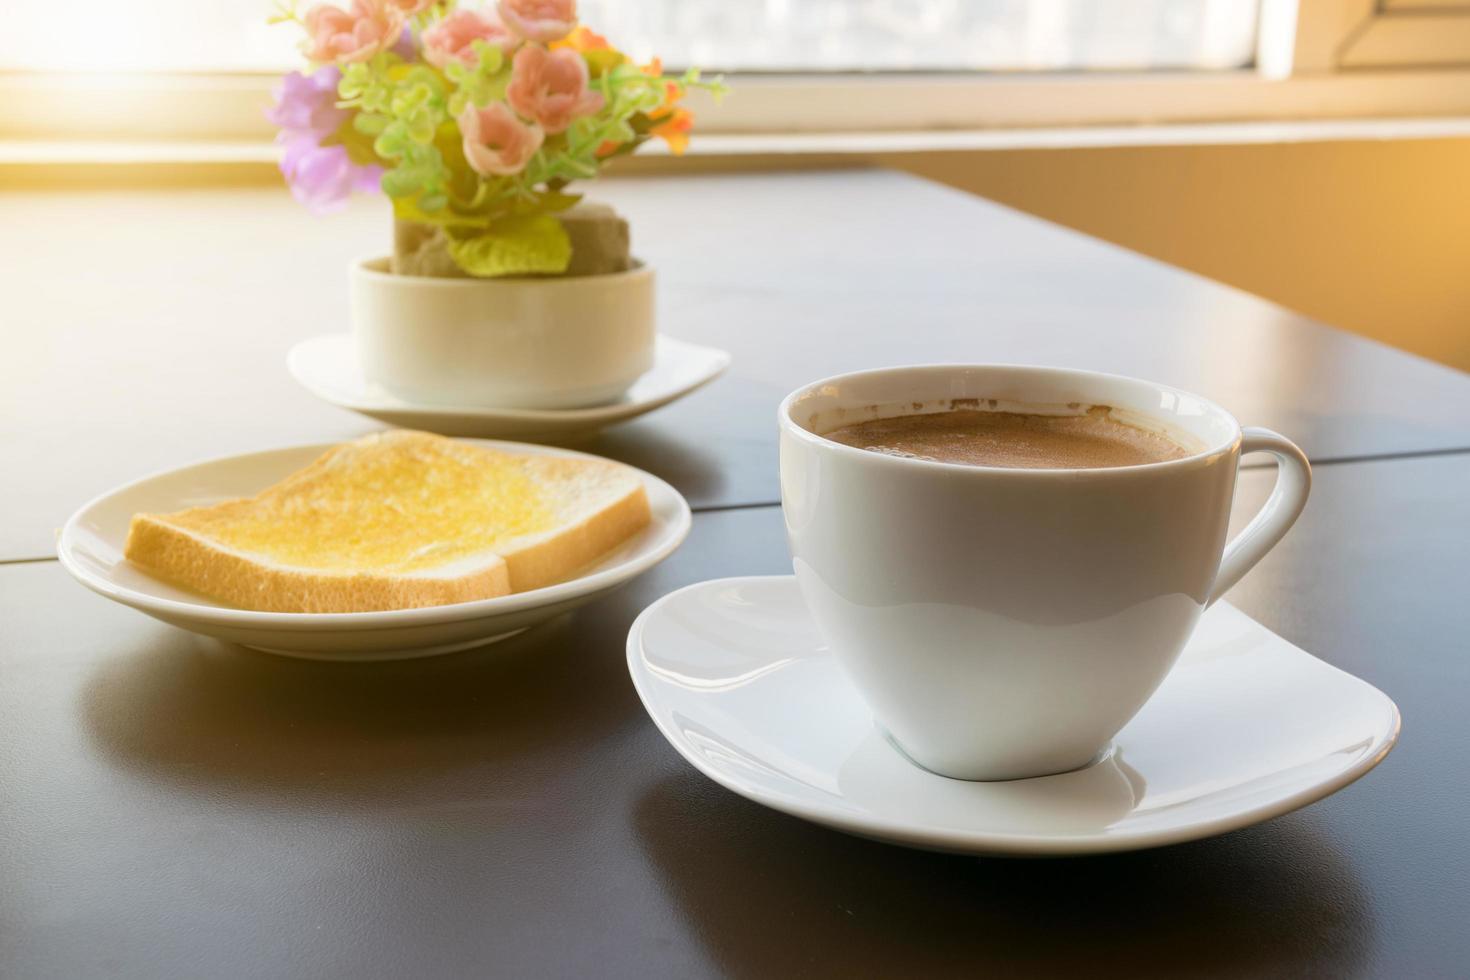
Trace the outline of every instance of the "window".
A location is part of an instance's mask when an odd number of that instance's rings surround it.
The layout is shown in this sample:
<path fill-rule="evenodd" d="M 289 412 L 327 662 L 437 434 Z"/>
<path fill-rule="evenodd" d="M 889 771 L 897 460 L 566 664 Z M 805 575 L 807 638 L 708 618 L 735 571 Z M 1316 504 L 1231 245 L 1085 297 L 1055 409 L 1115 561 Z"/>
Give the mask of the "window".
<path fill-rule="evenodd" d="M 639 57 L 661 54 L 670 65 L 699 64 L 715 71 L 984 71 L 1222 69 L 1248 66 L 1255 51 L 1257 4 L 1251 0 L 639 0 L 581 0 L 582 19 Z M 151 0 L 124 4 L 111 0 L 72 0 L 64 8 L 51 0 L 9 0 L 0 37 L 0 70 L 139 72 L 272 71 L 296 65 L 294 30 L 265 23 L 272 9 L 268 0 Z M 55 28 L 58 17 L 65 17 L 65 30 Z"/>
<path fill-rule="evenodd" d="M 0 37 L 0 70 L 87 72 L 230 72 L 275 71 L 294 66 L 296 32 L 287 26 L 266 23 L 274 9 L 270 0 L 67 0 L 6 0 Z"/>
<path fill-rule="evenodd" d="M 731 75 L 736 95 L 718 107 L 693 96 L 701 134 L 741 136 L 932 134 L 941 131 L 1470 114 L 1470 0 L 580 0 L 582 18 L 639 59 L 658 53 L 675 70 L 691 64 Z M 267 23 L 273 0 L 6 0 L 0 31 L 0 142 L 85 140 L 97 142 L 236 141 L 262 157 L 272 133 L 261 112 L 281 70 L 299 66 L 296 29 Z"/>
<path fill-rule="evenodd" d="M 662 52 L 667 61 L 687 61 L 723 71 L 959 71 L 1203 69 L 1237 68 L 1250 64 L 1255 51 L 1256 4 L 1250 0 L 744 0 L 658 0 L 633 4 L 622 0 L 582 0 L 583 19 L 642 53 Z"/>

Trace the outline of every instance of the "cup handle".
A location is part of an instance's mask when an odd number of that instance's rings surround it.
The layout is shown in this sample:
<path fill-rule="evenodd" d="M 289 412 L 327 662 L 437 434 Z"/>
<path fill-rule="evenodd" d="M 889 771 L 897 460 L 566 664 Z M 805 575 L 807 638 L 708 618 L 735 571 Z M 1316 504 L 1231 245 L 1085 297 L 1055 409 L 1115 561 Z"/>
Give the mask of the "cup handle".
<path fill-rule="evenodd" d="M 1298 518 L 1305 505 L 1311 486 L 1311 467 L 1303 452 L 1292 442 L 1279 434 L 1265 428 L 1247 427 L 1242 430 L 1241 457 L 1253 452 L 1267 452 L 1275 457 L 1278 471 L 1276 483 L 1268 500 L 1246 527 L 1226 547 L 1208 603 L 1212 604 L 1231 588 L 1273 547 L 1277 544 Z"/>

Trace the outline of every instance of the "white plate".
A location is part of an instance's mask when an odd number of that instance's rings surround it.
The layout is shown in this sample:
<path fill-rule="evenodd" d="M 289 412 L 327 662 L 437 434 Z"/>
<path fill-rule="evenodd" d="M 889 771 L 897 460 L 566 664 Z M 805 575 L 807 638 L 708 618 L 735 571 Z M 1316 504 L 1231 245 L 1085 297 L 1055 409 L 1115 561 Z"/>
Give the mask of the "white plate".
<path fill-rule="evenodd" d="M 60 562 L 80 582 L 97 593 L 181 628 L 270 652 L 313 659 L 350 660 L 404 659 L 457 651 L 499 640 L 596 598 L 657 564 L 676 549 L 691 528 L 691 514 L 686 500 L 664 481 L 639 470 L 652 508 L 652 523 L 576 579 L 544 588 L 496 598 L 407 610 L 320 614 L 258 612 L 224 606 L 158 580 L 125 560 L 123 550 L 130 518 L 137 512 L 166 512 L 254 494 L 310 463 L 331 444 L 287 448 L 222 458 L 148 477 L 93 499 L 68 520 L 58 540 Z M 571 451 L 524 444 L 468 440 L 475 444 L 520 453 L 596 458 Z"/>
<path fill-rule="evenodd" d="M 821 641 L 792 577 L 713 580 L 681 590 L 655 602 L 633 623 L 628 640 L 629 671 L 645 706 L 664 736 L 694 766 L 718 783 L 760 804 L 850 833 L 919 848 L 981 854 L 1054 855 L 1138 849 L 1200 838 L 1246 826 L 1319 800 L 1362 776 L 1384 758 L 1397 738 L 1400 717 L 1392 700 L 1368 684 L 1308 655 L 1222 601 L 1208 611 L 1173 672 L 1100 761 L 1074 773 L 1008 782 L 965 782 L 934 775 L 909 762 L 876 729 L 863 702 Z"/>
<path fill-rule="evenodd" d="M 288 368 L 295 379 L 314 394 L 332 404 L 396 425 L 455 436 L 504 437 L 549 439 L 588 434 L 659 408 L 710 382 L 726 370 L 731 360 L 729 352 L 661 336 L 657 338 L 654 368 L 639 378 L 622 398 L 611 404 L 586 408 L 553 410 L 503 409 L 410 403 L 367 381 L 361 374 L 350 333 L 315 337 L 297 344 L 288 354 Z"/>

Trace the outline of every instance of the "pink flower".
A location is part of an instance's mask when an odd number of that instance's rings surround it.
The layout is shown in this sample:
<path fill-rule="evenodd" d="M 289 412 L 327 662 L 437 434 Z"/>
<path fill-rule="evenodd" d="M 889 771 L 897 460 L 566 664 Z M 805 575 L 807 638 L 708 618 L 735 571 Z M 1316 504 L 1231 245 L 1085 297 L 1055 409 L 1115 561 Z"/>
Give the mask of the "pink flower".
<path fill-rule="evenodd" d="M 499 48 L 508 56 L 520 43 L 520 39 L 504 26 L 493 13 L 460 9 L 423 33 L 422 40 L 425 60 L 441 69 L 454 60 L 473 67 L 478 61 L 472 44 L 479 39 Z"/>
<path fill-rule="evenodd" d="M 498 0 L 497 8 L 504 23 L 526 40 L 544 43 L 550 43 L 564 38 L 575 28 L 578 20 L 575 0 Z"/>
<path fill-rule="evenodd" d="M 514 57 L 511 81 L 506 92 L 507 101 L 523 118 L 536 120 L 547 133 L 553 134 L 565 131 L 573 119 L 597 112 L 604 106 L 604 96 L 588 90 L 589 76 L 587 65 L 580 53 L 569 48 L 550 51 L 538 46 L 526 45 Z"/>
<path fill-rule="evenodd" d="M 387 0 L 388 4 L 395 8 L 405 17 L 410 17 L 423 12 L 432 6 L 437 0 Z"/>
<path fill-rule="evenodd" d="M 308 58 L 320 63 L 365 61 L 399 41 L 403 25 L 403 14 L 383 0 L 354 0 L 350 11 L 326 4 L 318 4 L 305 13 L 304 24 L 309 36 L 303 48 Z"/>
<path fill-rule="evenodd" d="M 463 149 L 470 166 L 480 174 L 490 176 L 506 176 L 520 173 L 542 144 L 545 135 L 540 125 L 522 123 L 504 102 L 493 102 L 482 110 L 471 104 L 466 106 L 457 121 L 463 137 Z"/>

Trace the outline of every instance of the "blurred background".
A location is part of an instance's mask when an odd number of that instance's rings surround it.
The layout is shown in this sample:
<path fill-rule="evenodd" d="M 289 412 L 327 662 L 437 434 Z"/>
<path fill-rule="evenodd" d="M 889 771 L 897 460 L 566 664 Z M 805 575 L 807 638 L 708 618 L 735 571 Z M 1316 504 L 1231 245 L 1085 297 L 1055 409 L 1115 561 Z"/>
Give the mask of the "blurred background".
<path fill-rule="evenodd" d="M 582 19 L 638 57 L 660 54 L 671 69 L 691 64 L 727 74 L 736 94 L 719 107 L 695 100 L 699 126 L 690 159 L 673 162 L 656 151 L 618 164 L 623 174 L 815 166 L 888 165 L 933 178 L 1224 281 L 1332 324 L 1470 370 L 1470 277 L 1464 269 L 1470 224 L 1470 3 L 1414 0 L 581 0 Z M 271 6 L 251 0 L 74 0 L 62 7 L 47 0 L 7 0 L 0 37 L 0 186 L 10 189 L 89 186 L 156 188 L 278 184 L 271 127 L 261 115 L 281 72 L 298 66 L 297 30 L 267 24 Z"/>
<path fill-rule="evenodd" d="M 678 53 L 669 59 L 721 71 L 1034 70 L 1180 68 L 1239 68 L 1252 61 L 1258 11 L 1255 3 L 1244 0 L 650 0 L 640 3 L 581 0 L 581 17 L 643 60 L 659 52 Z M 54 29 L 55 4 L 41 0 L 22 0 L 10 6 L 19 19 L 0 40 L 0 56 L 6 69 L 52 71 L 277 71 L 297 66 L 292 32 L 267 25 L 262 7 L 238 0 L 159 0 L 141 5 L 89 0 L 68 4 L 69 16 L 89 26 L 84 35 Z"/>

